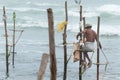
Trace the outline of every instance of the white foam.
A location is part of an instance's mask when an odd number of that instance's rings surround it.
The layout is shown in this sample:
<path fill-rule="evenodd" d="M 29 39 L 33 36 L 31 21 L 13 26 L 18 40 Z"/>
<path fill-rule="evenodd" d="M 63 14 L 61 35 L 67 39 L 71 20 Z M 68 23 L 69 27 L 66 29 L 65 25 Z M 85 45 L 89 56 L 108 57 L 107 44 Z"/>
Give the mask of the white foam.
<path fill-rule="evenodd" d="M 85 10 L 85 12 L 84 10 L 82 15 L 85 17 L 94 17 L 99 15 L 101 14 L 96 11 L 89 10 Z M 72 10 L 68 11 L 68 12 L 70 16 L 79 17 L 80 15 L 79 11 Z"/>
<path fill-rule="evenodd" d="M 35 3 L 36 6 L 44 6 L 42 7 L 47 6 L 60 6 L 60 4 L 55 3 L 57 4 L 51 3 Z"/>
<path fill-rule="evenodd" d="M 37 8 L 25 7 L 14 8 L 10 7 L 12 8 L 6 8 L 9 10 L 18 11 L 22 12 L 31 11 L 41 11 L 41 9 Z"/>
<path fill-rule="evenodd" d="M 109 13 L 109 14 L 120 15 L 120 5 L 110 4 L 105 4 L 107 5 L 100 6 L 97 10 L 97 11 Z"/>
<path fill-rule="evenodd" d="M 98 13 L 94 11 L 86 11 L 83 15 L 83 16 L 88 17 L 92 17 L 99 16 L 99 13 Z"/>
<path fill-rule="evenodd" d="M 71 16 L 78 17 L 79 16 L 79 12 L 72 11 L 68 11 L 68 14 Z"/>
<path fill-rule="evenodd" d="M 107 5 L 103 5 L 97 8 L 91 9 L 92 8 L 87 8 L 84 10 L 83 11 L 83 16 L 88 17 L 94 17 L 98 16 L 103 13 L 105 13 L 118 16 L 120 15 L 120 5 L 112 4 L 105 4 Z M 70 16 L 78 17 L 79 15 L 79 10 L 74 11 L 76 10 L 70 10 L 69 13 Z"/>
<path fill-rule="evenodd" d="M 100 25 L 100 35 L 120 35 L 120 31 L 119 30 L 120 30 L 120 28 L 119 25 L 117 25 L 115 26 L 115 25 L 106 25 L 106 24 L 102 24 Z M 79 24 L 68 24 L 68 26 L 67 26 L 67 30 L 72 31 L 72 32 L 79 32 Z M 93 30 L 95 30 L 97 32 L 97 26 L 96 25 L 93 25 Z M 113 27 L 114 26 L 114 27 Z"/>
<path fill-rule="evenodd" d="M 99 30 L 101 30 L 101 34 L 113 35 L 117 35 L 115 34 L 120 35 L 120 30 L 119 32 L 120 28 L 119 25 L 101 25 L 101 29 Z"/>

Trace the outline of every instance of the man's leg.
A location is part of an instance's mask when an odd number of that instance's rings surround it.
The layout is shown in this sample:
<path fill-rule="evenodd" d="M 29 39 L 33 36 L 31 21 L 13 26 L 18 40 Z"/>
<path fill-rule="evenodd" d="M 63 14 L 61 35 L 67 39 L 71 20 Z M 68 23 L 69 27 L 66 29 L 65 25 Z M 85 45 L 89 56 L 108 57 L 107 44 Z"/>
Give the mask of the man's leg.
<path fill-rule="evenodd" d="M 87 58 L 89 62 L 91 61 L 87 53 L 88 52 L 84 52 L 85 57 Z"/>
<path fill-rule="evenodd" d="M 92 64 L 92 62 L 89 57 L 87 53 L 88 52 L 84 52 L 85 57 L 87 58 L 89 62 L 88 65 L 90 68 Z"/>

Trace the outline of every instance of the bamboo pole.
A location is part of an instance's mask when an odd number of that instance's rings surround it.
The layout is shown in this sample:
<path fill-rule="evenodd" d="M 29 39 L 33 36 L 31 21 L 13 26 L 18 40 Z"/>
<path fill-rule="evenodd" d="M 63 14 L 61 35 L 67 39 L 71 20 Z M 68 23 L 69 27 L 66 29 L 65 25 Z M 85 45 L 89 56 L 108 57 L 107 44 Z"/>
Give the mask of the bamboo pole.
<path fill-rule="evenodd" d="M 50 67 L 51 75 L 51 79 L 49 80 L 56 80 L 56 74 L 57 76 L 56 70 L 57 72 L 56 62 L 55 49 L 54 35 L 54 29 L 53 25 L 54 27 L 53 17 L 53 13 L 51 8 L 49 8 L 48 10 L 47 8 L 48 15 L 48 19 L 49 33 L 49 44 L 50 58 Z"/>
<path fill-rule="evenodd" d="M 16 19 L 16 15 L 14 11 L 13 14 L 13 50 L 12 63 L 14 69 L 14 60 L 15 48 L 15 31 L 16 29 L 15 26 L 16 28 L 15 24 L 16 20 L 14 19 Z"/>
<path fill-rule="evenodd" d="M 8 57 L 9 59 L 8 48 L 8 36 L 7 29 L 6 16 L 5 6 L 3 6 L 3 18 L 5 31 L 5 35 L 6 45 L 6 76 L 9 77 L 9 60 Z"/>
<path fill-rule="evenodd" d="M 97 63 L 100 63 L 99 57 L 100 59 L 99 50 L 99 35 L 100 23 L 100 17 L 98 15 L 98 22 L 97 35 Z M 99 66 L 101 65 L 97 64 L 97 80 L 99 80 Z"/>
<path fill-rule="evenodd" d="M 67 76 L 67 45 L 64 45 L 64 44 L 68 43 L 66 41 L 67 34 L 66 33 L 67 25 L 65 25 L 63 36 L 63 41 L 64 51 L 64 71 L 63 80 L 66 80 Z M 67 5 L 67 1 L 65 1 L 65 9 L 66 21 L 68 21 L 68 16 Z"/>
<path fill-rule="evenodd" d="M 79 80 L 82 80 L 82 74 L 81 76 L 82 70 L 81 64 L 83 63 L 81 63 L 82 59 L 82 51 L 80 51 L 80 55 L 78 56 L 80 56 L 79 67 Z M 80 6 L 80 33 L 82 30 L 82 24 L 81 26 L 82 18 L 82 6 Z M 80 36 L 80 40 L 82 40 L 82 33 Z M 82 49 L 82 46 L 80 46 L 80 49 Z"/>
<path fill-rule="evenodd" d="M 39 70 L 37 80 L 43 80 L 43 76 L 45 72 L 46 67 L 48 62 L 49 55 L 45 53 L 42 55 L 42 58 Z"/>

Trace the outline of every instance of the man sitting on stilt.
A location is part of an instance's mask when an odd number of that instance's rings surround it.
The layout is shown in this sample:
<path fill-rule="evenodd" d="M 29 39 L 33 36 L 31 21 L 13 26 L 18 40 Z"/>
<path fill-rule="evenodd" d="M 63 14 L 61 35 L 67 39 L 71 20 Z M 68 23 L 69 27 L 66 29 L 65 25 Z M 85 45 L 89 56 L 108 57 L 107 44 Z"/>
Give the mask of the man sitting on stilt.
<path fill-rule="evenodd" d="M 84 31 L 78 33 L 76 37 L 77 41 L 78 39 L 78 37 L 82 34 L 84 34 L 85 38 L 85 41 L 80 41 L 80 46 L 82 46 L 82 49 L 79 50 L 82 50 L 85 56 L 89 62 L 88 63 L 88 67 L 91 67 L 92 63 L 92 62 L 87 53 L 89 52 L 93 52 L 94 50 L 94 45 L 95 39 L 97 42 L 97 35 L 95 31 L 91 29 L 92 27 L 92 25 L 88 24 L 86 24 L 85 27 Z M 102 48 L 101 44 L 99 44 L 100 48 Z M 82 42 L 85 43 L 81 45 Z M 83 60 L 82 59 L 83 62 L 82 63 L 85 61 Z"/>

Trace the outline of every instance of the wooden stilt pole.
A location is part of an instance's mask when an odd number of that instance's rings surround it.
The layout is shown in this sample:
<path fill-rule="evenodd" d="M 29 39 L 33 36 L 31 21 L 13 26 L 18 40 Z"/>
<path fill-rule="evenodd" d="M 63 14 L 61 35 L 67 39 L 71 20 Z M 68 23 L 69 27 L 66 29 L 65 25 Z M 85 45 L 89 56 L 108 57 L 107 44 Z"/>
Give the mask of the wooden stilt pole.
<path fill-rule="evenodd" d="M 56 70 L 57 72 L 56 62 L 55 49 L 54 35 L 54 26 L 53 17 L 53 13 L 51 8 L 49 8 L 48 10 L 47 8 L 48 15 L 48 19 L 49 33 L 49 44 L 50 58 L 50 67 L 51 75 L 51 79 L 49 80 L 56 80 L 56 74 L 57 76 Z"/>
<path fill-rule="evenodd" d="M 85 31 L 85 23 L 86 25 L 85 17 L 83 17 L 83 28 Z M 83 35 L 83 42 L 85 42 L 85 35 Z"/>
<path fill-rule="evenodd" d="M 13 50 L 12 63 L 14 69 L 14 60 L 15 48 L 15 29 L 16 31 L 15 25 L 15 21 L 16 15 L 14 11 L 13 14 Z"/>
<path fill-rule="evenodd" d="M 48 62 L 49 55 L 45 53 L 42 55 L 42 57 L 41 64 L 39 69 L 38 76 L 37 80 L 43 80 L 43 76 L 45 72 L 46 67 Z"/>
<path fill-rule="evenodd" d="M 66 35 L 67 24 L 64 29 L 63 38 L 63 42 L 64 50 L 64 71 L 63 80 L 66 80 L 67 76 L 67 45 L 64 45 L 64 44 L 68 43 L 66 41 L 67 33 Z M 67 1 L 65 1 L 65 9 L 66 17 L 66 21 L 68 21 L 68 17 L 67 6 Z"/>
<path fill-rule="evenodd" d="M 82 80 L 82 74 L 81 76 L 82 70 L 81 63 L 82 65 L 81 60 L 82 62 L 82 51 L 80 51 L 80 55 L 79 68 L 79 80 Z M 80 33 L 82 30 L 82 24 L 81 26 L 82 18 L 82 6 L 80 6 Z M 80 36 L 80 40 L 82 40 L 82 33 Z M 80 46 L 80 49 L 82 49 L 82 46 Z"/>
<path fill-rule="evenodd" d="M 8 36 L 7 29 L 6 16 L 5 5 L 3 8 L 3 17 L 4 23 L 5 33 L 6 45 L 6 76 L 9 77 L 9 60 L 8 57 L 9 59 L 8 48 Z"/>
<path fill-rule="evenodd" d="M 86 22 L 85 21 L 85 17 L 83 17 L 83 28 L 85 31 L 85 26 Z M 85 33 L 83 36 L 83 42 L 85 42 Z M 85 63 L 86 62 L 86 58 L 84 54 L 83 55 Z M 86 69 L 86 65 L 85 64 L 84 69 Z"/>
<path fill-rule="evenodd" d="M 100 22 L 100 17 L 98 17 L 98 22 L 97 35 L 97 63 L 100 63 L 99 56 L 100 58 L 99 53 L 99 34 Z M 97 64 L 97 80 L 99 80 L 99 64 Z"/>

